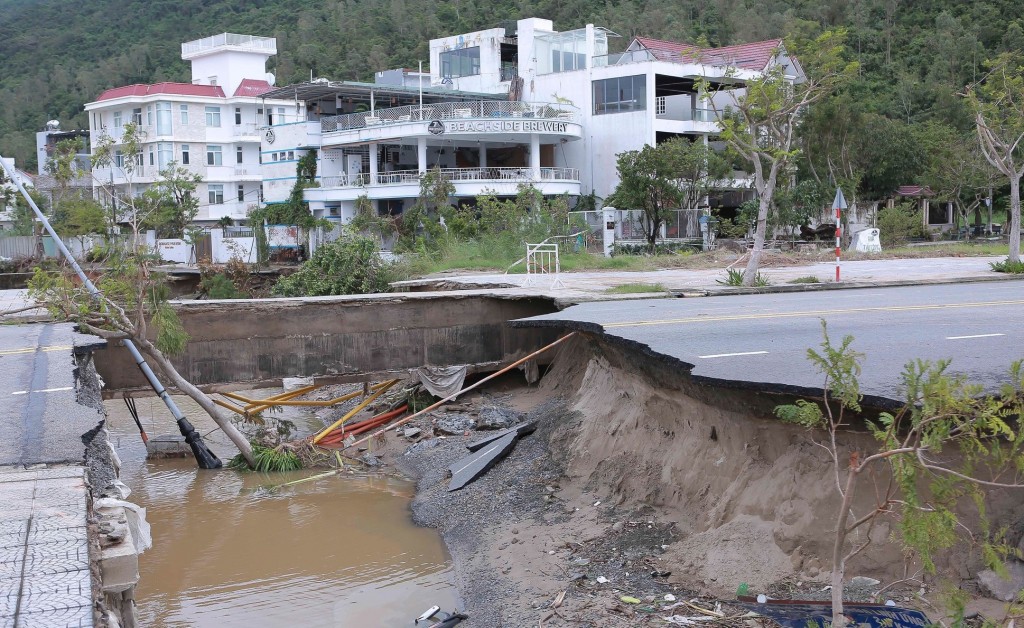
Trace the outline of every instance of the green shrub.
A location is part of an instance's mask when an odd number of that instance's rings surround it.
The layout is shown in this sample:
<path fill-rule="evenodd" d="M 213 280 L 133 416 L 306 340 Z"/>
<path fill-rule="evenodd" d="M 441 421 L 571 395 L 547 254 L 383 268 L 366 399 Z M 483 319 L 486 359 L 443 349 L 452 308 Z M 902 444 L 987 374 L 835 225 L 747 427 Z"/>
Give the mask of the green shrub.
<path fill-rule="evenodd" d="M 737 269 L 727 269 L 725 279 L 716 280 L 719 284 L 728 286 L 739 287 L 744 286 L 744 280 L 745 272 Z M 771 285 L 768 279 L 759 272 L 755 275 L 753 287 L 765 287 Z"/>
<path fill-rule="evenodd" d="M 390 282 L 399 278 L 396 265 L 381 258 L 377 244 L 373 239 L 361 235 L 347 234 L 337 241 L 320 246 L 311 259 L 302 264 L 298 271 L 287 277 L 283 277 L 274 285 L 272 292 L 275 296 L 296 297 L 379 293 L 388 291 Z"/>
<path fill-rule="evenodd" d="M 923 218 L 921 212 L 911 203 L 904 203 L 893 207 L 886 207 L 879 211 L 877 218 L 877 225 L 880 230 L 881 246 L 886 247 L 900 246 L 912 238 L 924 236 Z"/>
<path fill-rule="evenodd" d="M 293 452 L 285 450 L 281 451 L 258 445 L 253 446 L 254 465 L 251 470 L 257 472 L 282 472 L 299 470 L 303 466 L 300 457 Z M 244 458 L 239 454 L 229 461 L 228 467 L 237 470 L 248 470 L 249 467 Z"/>
<path fill-rule="evenodd" d="M 234 283 L 229 277 L 222 273 L 219 273 L 203 278 L 200 283 L 200 289 L 211 299 L 236 299 L 245 298 L 246 295 L 242 294 L 237 288 Z"/>
<path fill-rule="evenodd" d="M 1024 261 L 1020 261 L 1012 262 L 1009 259 L 998 262 L 991 262 L 990 265 L 991 269 L 996 272 L 1016 274 L 1024 274 Z"/>
<path fill-rule="evenodd" d="M 686 255 L 693 254 L 695 250 L 694 245 L 683 242 L 663 242 L 656 245 L 654 255 L 672 255 L 677 254 Z M 639 244 L 616 244 L 613 249 L 613 256 L 628 255 L 650 255 L 649 245 L 645 243 Z"/>

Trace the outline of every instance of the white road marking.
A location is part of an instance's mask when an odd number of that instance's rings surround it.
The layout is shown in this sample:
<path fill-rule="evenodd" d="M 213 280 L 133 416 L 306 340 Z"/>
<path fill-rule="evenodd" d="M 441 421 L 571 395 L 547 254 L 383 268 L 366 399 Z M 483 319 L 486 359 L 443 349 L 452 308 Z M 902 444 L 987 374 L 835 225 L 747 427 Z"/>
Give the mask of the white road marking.
<path fill-rule="evenodd" d="M 703 359 L 718 358 L 729 357 L 767 354 L 767 351 L 754 351 L 752 352 L 746 352 L 728 353 L 722 354 L 702 355 L 696 357 Z"/>
<path fill-rule="evenodd" d="M 17 391 L 10 393 L 13 395 L 24 395 L 30 393 L 40 393 L 55 392 L 73 390 L 73 387 L 57 387 L 59 388 L 54 388 L 35 390 L 30 390 Z"/>
<path fill-rule="evenodd" d="M 972 339 L 976 338 L 980 338 L 995 337 L 1003 336 L 1006 334 L 1000 333 L 993 333 L 991 334 L 982 334 L 974 335 L 956 336 L 946 337 L 947 340 Z"/>

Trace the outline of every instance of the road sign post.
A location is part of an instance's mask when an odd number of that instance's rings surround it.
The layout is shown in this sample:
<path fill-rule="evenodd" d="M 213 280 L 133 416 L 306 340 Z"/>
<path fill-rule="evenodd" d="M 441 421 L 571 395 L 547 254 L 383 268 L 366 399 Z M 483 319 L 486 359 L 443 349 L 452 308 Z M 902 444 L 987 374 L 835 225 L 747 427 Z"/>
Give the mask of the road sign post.
<path fill-rule="evenodd" d="M 841 188 L 837 187 L 836 195 L 832 206 L 835 211 L 836 225 L 835 237 L 836 239 L 835 245 L 836 263 L 835 282 L 840 282 L 841 239 L 841 210 L 847 208 L 847 204 L 843 195 Z"/>

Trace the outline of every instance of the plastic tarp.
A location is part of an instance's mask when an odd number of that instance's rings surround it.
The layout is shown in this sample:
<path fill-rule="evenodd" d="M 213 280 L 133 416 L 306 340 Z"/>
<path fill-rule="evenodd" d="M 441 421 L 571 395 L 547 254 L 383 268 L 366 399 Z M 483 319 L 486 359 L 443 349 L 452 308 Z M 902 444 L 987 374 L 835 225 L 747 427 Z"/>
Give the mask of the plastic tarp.
<path fill-rule="evenodd" d="M 433 396 L 443 398 L 448 397 L 462 390 L 467 372 L 467 365 L 462 366 L 440 367 L 422 367 L 417 370 L 417 374 L 422 384 Z"/>

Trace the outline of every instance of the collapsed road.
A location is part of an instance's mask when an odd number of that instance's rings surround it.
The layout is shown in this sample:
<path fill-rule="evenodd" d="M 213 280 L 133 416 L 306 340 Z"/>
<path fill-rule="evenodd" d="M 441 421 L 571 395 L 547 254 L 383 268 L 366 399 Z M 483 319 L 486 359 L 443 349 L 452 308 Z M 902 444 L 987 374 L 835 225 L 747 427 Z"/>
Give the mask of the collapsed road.
<path fill-rule="evenodd" d="M 1024 357 L 1024 281 L 998 282 L 662 300 L 605 302 L 575 305 L 559 312 L 513 321 L 515 327 L 553 327 L 598 333 L 611 342 L 621 342 L 660 360 L 674 360 L 685 366 L 696 381 L 709 381 L 716 385 L 805 395 L 820 393 L 822 378 L 807 359 L 807 348 L 818 348 L 823 339 L 821 321 L 826 321 L 833 342 L 852 334 L 854 349 L 864 354 L 861 390 L 867 400 L 880 408 L 903 402 L 900 375 L 907 361 L 952 359 L 951 372 L 965 374 L 992 393 L 1006 380 L 1011 363 Z"/>

